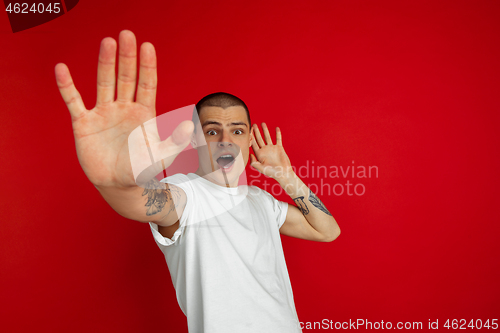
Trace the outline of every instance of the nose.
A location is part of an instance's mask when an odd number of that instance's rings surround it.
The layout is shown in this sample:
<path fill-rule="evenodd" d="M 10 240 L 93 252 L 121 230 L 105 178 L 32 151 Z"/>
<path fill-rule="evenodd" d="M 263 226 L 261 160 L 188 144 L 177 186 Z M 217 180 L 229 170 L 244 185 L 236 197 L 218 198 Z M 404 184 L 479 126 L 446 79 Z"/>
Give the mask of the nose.
<path fill-rule="evenodd" d="M 232 147 L 233 144 L 232 144 L 230 136 L 228 132 L 227 131 L 223 131 L 222 135 L 219 142 L 217 144 L 218 147 L 221 148 L 228 147 Z"/>
<path fill-rule="evenodd" d="M 223 142 L 221 141 L 217 143 L 217 147 L 222 148 L 228 147 L 232 147 L 232 143 L 230 142 Z"/>

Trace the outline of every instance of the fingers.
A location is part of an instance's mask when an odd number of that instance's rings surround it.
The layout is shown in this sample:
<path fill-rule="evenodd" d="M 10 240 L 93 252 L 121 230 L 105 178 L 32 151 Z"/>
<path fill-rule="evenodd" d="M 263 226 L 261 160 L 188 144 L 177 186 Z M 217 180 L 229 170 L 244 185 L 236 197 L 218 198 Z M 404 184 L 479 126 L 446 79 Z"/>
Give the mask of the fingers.
<path fill-rule="evenodd" d="M 278 146 L 282 146 L 282 137 L 281 132 L 279 127 L 276 127 L 276 143 Z"/>
<path fill-rule="evenodd" d="M 253 150 L 255 151 L 253 152 L 257 152 L 260 148 L 256 141 L 254 140 L 253 139 L 251 145 Z"/>
<path fill-rule="evenodd" d="M 267 125 L 265 123 L 261 123 L 264 135 L 265 140 L 268 145 L 273 145 L 269 130 L 268 129 Z"/>
<path fill-rule="evenodd" d="M 112 103 L 114 101 L 114 97 L 116 84 L 115 70 L 116 56 L 116 41 L 112 38 L 104 38 L 101 43 L 99 55 L 97 81 L 97 105 Z"/>
<path fill-rule="evenodd" d="M 56 80 L 60 93 L 68 108 L 73 119 L 74 118 L 78 118 L 85 114 L 86 109 L 81 97 L 74 84 L 68 68 L 65 64 L 60 63 L 55 66 L 55 72 Z"/>
<path fill-rule="evenodd" d="M 262 127 L 265 140 L 265 143 L 262 138 L 258 125 L 254 124 L 253 127 L 254 136 L 255 140 L 253 140 L 252 145 L 252 149 L 253 147 L 255 151 L 256 150 L 254 146 L 253 142 L 257 141 L 255 142 L 258 144 L 257 149 L 258 149 L 266 145 L 273 145 L 272 139 L 268 128 L 266 124 L 262 123 Z M 282 146 L 282 138 L 280 129 L 276 126 L 276 145 Z"/>
<path fill-rule="evenodd" d="M 254 124 L 254 136 L 258 145 L 261 147 L 265 146 L 265 144 L 260 133 L 260 131 L 258 125 Z"/>
<path fill-rule="evenodd" d="M 137 51 L 135 34 L 128 30 L 124 30 L 120 32 L 119 39 L 119 58 L 118 71 L 117 94 L 117 100 L 124 101 L 133 101 L 135 92 L 137 73 Z"/>
<path fill-rule="evenodd" d="M 157 79 L 157 64 L 154 46 L 150 43 L 142 43 L 140 50 L 140 58 L 139 79 L 136 100 L 139 103 L 147 107 L 154 108 L 156 99 Z"/>

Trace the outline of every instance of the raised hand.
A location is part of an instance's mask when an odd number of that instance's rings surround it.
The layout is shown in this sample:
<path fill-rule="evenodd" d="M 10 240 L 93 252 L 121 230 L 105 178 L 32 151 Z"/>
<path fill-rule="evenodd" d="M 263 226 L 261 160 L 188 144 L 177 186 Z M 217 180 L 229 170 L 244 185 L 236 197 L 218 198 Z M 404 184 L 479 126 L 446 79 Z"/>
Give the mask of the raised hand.
<path fill-rule="evenodd" d="M 60 63 L 55 66 L 56 79 L 60 92 L 70 111 L 78 158 L 85 173 L 91 182 L 98 187 L 131 187 L 136 185 L 131 166 L 128 143 L 129 134 L 137 127 L 156 116 L 155 104 L 157 85 L 157 69 L 155 49 L 151 43 L 142 43 L 140 50 L 139 80 L 137 85 L 137 52 L 136 39 L 132 31 L 124 30 L 119 34 L 118 74 L 116 78 L 115 71 L 117 43 L 113 38 L 104 38 L 101 43 L 99 57 L 97 79 L 97 99 L 95 107 L 90 110 L 86 109 L 81 97 L 74 84 L 68 68 L 65 64 Z M 151 146 L 158 150 L 167 150 L 169 157 L 177 154 L 187 146 L 194 127 L 190 120 L 180 124 L 167 140 L 160 142 L 156 127 L 148 133 Z"/>
<path fill-rule="evenodd" d="M 256 155 L 251 154 L 251 165 L 260 172 L 278 181 L 282 178 L 286 178 L 293 172 L 290 161 L 282 145 L 282 137 L 280 129 L 276 127 L 276 144 L 273 144 L 270 133 L 265 123 L 262 123 L 262 128 L 264 136 L 264 140 L 262 137 L 258 125 L 254 124 L 253 129 L 252 148 L 255 154 Z"/>

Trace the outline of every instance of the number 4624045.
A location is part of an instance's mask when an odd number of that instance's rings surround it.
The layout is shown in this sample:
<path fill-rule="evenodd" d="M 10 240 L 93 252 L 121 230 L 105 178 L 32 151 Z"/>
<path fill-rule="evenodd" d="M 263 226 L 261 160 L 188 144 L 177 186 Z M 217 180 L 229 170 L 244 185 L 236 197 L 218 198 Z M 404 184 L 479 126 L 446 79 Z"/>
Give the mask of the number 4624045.
<path fill-rule="evenodd" d="M 42 13 L 46 12 L 51 13 L 60 13 L 61 10 L 60 3 L 51 3 L 47 4 L 41 3 L 33 3 L 30 8 L 29 3 L 9 3 L 6 8 L 6 11 L 10 13 L 22 13 L 26 14 L 30 13 Z"/>
<path fill-rule="evenodd" d="M 454 319 L 452 320 L 448 319 L 443 326 L 448 329 L 465 329 L 469 328 L 474 329 L 498 329 L 498 325 L 497 320 L 499 319 L 492 319 L 491 322 L 491 326 L 490 324 L 490 320 L 489 319 L 484 322 L 480 319 L 474 320 L 473 318 L 467 325 L 467 321 L 464 319 Z"/>

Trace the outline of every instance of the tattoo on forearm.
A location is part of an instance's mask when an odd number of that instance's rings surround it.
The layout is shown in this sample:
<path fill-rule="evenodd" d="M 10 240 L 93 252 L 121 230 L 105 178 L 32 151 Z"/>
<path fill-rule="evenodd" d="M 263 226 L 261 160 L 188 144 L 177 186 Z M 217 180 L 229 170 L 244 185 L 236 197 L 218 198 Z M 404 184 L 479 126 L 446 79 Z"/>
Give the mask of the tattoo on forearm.
<path fill-rule="evenodd" d="M 332 214 L 327 210 L 325 206 L 319 198 L 310 190 L 309 196 L 308 200 L 313 204 L 313 206 L 317 208 L 326 214 L 330 216 L 332 216 Z"/>
<path fill-rule="evenodd" d="M 161 183 L 156 179 L 153 179 L 147 183 L 142 196 L 148 195 L 148 200 L 145 205 L 147 208 L 146 215 L 149 216 L 159 213 L 165 207 L 167 203 L 173 200 L 173 204 L 170 204 L 170 209 L 167 215 L 174 210 L 178 203 L 180 196 L 179 188 L 170 184 L 168 185 Z"/>
<path fill-rule="evenodd" d="M 309 212 L 309 210 L 305 202 L 304 201 L 304 197 L 302 196 L 298 197 L 293 199 L 297 206 L 301 211 L 303 215 L 307 215 Z"/>

